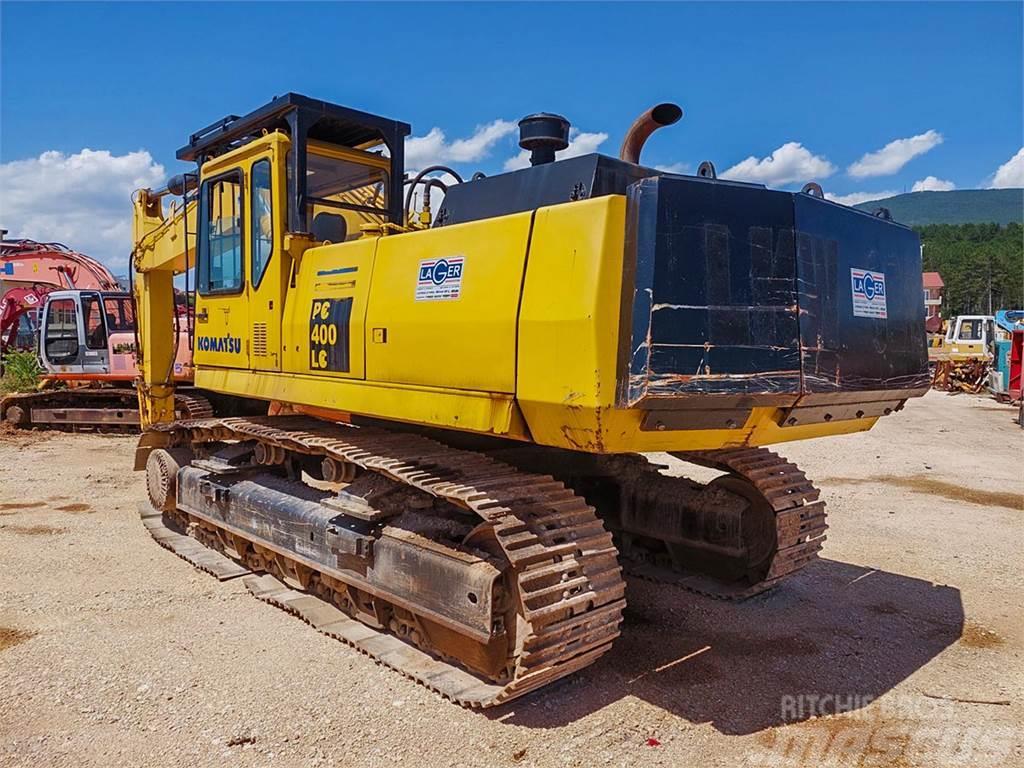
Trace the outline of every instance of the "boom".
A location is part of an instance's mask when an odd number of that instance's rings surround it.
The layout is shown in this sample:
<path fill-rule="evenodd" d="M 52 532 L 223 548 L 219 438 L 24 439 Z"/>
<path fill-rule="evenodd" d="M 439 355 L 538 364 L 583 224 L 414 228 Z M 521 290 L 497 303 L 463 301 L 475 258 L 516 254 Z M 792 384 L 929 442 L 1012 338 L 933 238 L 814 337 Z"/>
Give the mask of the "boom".
<path fill-rule="evenodd" d="M 138 190 L 133 201 L 133 238 L 132 263 L 136 276 L 132 287 L 137 307 L 138 341 L 137 360 L 140 376 L 138 383 L 140 418 L 143 426 L 175 419 L 174 380 L 173 369 L 181 338 L 180 328 L 175 326 L 181 319 L 175 308 L 174 276 L 185 273 L 195 262 L 196 204 L 194 200 L 173 201 L 165 213 L 162 198 L 174 187 L 185 196 L 188 177 L 175 177 L 165 190 L 154 192 L 148 189 Z"/>

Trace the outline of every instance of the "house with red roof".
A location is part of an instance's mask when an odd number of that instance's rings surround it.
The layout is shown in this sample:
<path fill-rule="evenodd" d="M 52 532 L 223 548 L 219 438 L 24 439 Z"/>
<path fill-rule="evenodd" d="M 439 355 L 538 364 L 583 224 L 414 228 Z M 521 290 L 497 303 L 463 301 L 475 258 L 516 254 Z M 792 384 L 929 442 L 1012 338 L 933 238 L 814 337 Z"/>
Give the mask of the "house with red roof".
<path fill-rule="evenodd" d="M 925 324 L 927 333 L 935 333 L 941 331 L 941 307 L 944 288 L 944 283 L 939 272 L 923 272 L 924 303 L 926 310 L 926 317 Z"/>

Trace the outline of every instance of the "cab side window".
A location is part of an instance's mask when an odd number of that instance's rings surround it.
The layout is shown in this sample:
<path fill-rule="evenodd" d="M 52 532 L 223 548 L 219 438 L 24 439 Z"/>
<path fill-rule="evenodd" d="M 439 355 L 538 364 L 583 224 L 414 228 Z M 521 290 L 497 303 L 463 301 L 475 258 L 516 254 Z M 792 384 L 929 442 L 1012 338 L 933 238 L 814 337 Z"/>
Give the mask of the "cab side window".
<path fill-rule="evenodd" d="M 258 287 L 272 255 L 273 245 L 273 227 L 271 185 L 271 166 L 269 160 L 264 159 L 254 163 L 251 170 L 251 202 L 250 219 L 251 241 L 251 282 L 253 287 Z"/>
<path fill-rule="evenodd" d="M 123 332 L 132 332 L 134 327 L 134 315 L 131 299 L 126 297 L 104 298 L 104 306 L 108 333 Z"/>
<path fill-rule="evenodd" d="M 101 310 L 100 297 L 95 295 L 83 295 L 82 300 L 82 306 L 86 329 L 86 345 L 88 349 L 97 350 L 107 348 L 107 335 Z"/>
<path fill-rule="evenodd" d="M 243 217 L 242 212 L 242 185 L 240 172 L 235 172 L 203 182 L 200 199 L 199 225 L 198 281 L 200 294 L 236 293 L 242 291 L 243 279 L 242 236 Z"/>

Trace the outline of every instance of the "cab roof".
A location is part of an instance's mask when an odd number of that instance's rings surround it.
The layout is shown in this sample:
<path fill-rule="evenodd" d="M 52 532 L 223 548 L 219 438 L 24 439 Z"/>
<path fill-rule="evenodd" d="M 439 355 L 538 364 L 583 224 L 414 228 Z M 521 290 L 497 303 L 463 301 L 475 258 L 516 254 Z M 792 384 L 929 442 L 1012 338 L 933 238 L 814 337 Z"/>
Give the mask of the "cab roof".
<path fill-rule="evenodd" d="M 302 95 L 290 92 L 278 97 L 244 116 L 228 115 L 190 135 L 188 144 L 177 150 L 176 156 L 179 160 L 199 162 L 237 147 L 265 131 L 281 130 L 290 131 L 293 122 L 288 118 L 297 114 L 308 128 L 308 138 L 348 147 L 356 147 L 377 141 L 385 143 L 393 155 L 411 129 L 408 124 Z"/>

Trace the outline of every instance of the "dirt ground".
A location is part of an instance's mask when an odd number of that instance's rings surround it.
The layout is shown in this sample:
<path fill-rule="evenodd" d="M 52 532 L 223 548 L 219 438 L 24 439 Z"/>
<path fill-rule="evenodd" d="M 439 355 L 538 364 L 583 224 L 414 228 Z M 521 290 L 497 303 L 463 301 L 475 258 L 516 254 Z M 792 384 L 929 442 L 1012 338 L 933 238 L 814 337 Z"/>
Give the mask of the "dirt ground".
<path fill-rule="evenodd" d="M 142 475 L 130 472 L 134 438 L 87 435 L 0 435 L 0 766 L 442 766 L 989 766 L 1024 765 L 1024 565 L 1021 457 L 1024 438 L 1011 409 L 986 398 L 932 393 L 865 434 L 779 446 L 823 488 L 831 525 L 822 560 L 771 593 L 735 606 L 644 582 L 629 582 L 627 622 L 614 650 L 581 674 L 508 706 L 483 713 L 460 709 L 248 594 L 239 579 L 221 584 L 155 544 L 138 521 L 135 502 L 144 496 Z"/>

